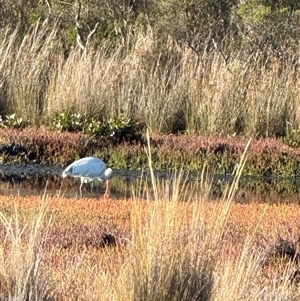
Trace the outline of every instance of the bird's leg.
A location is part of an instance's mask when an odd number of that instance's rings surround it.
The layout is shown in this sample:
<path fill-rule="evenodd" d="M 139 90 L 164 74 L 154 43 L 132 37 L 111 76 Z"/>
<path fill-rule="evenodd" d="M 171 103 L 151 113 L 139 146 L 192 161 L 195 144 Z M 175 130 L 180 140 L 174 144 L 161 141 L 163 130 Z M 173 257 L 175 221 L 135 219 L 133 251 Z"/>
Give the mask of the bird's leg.
<path fill-rule="evenodd" d="M 82 198 L 82 188 L 84 181 L 83 177 L 82 179 L 81 177 L 81 183 L 79 188 L 80 198 Z"/>
<path fill-rule="evenodd" d="M 106 198 L 110 198 L 110 179 L 109 179 L 107 180 L 106 181 L 106 189 L 103 197 Z"/>
<path fill-rule="evenodd" d="M 94 188 L 93 181 L 91 183 L 91 193 L 92 191 L 95 195 L 98 200 L 99 198 L 99 197 L 93 189 Z"/>

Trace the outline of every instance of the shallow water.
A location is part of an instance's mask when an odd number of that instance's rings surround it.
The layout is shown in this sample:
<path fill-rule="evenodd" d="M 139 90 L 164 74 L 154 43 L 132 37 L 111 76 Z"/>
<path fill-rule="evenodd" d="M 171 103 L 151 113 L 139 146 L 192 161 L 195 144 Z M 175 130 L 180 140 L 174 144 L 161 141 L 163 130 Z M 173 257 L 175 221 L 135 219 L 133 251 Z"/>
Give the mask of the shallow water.
<path fill-rule="evenodd" d="M 24 196 L 35 195 L 62 195 L 68 197 L 78 196 L 79 179 L 69 178 L 62 179 L 61 174 L 64 167 L 54 166 L 24 165 L 10 165 L 0 165 L 0 195 L 20 195 Z M 209 191 L 208 197 L 211 199 L 218 199 L 222 197 L 227 186 L 234 178 L 230 175 L 201 175 L 201 174 L 162 172 L 158 171 L 154 173 L 159 193 L 159 197 L 166 197 L 171 199 L 174 194 L 173 188 L 175 182 L 179 183 L 180 191 L 180 197 L 187 200 L 204 194 Z M 300 194 L 300 178 L 296 177 L 270 177 L 266 178 L 251 176 L 242 176 L 240 180 L 236 195 L 235 200 L 240 202 L 261 201 L 273 202 L 292 201 L 298 201 Z M 112 182 L 112 195 L 117 198 L 129 198 L 134 195 L 138 197 L 149 198 L 149 191 L 151 191 L 151 176 L 149 171 L 129 170 L 114 170 Z M 105 188 L 103 183 L 98 181 L 94 181 L 94 189 L 98 195 L 103 194 Z M 89 185 L 85 185 L 83 191 L 84 197 L 95 197 L 94 193 L 90 191 Z"/>

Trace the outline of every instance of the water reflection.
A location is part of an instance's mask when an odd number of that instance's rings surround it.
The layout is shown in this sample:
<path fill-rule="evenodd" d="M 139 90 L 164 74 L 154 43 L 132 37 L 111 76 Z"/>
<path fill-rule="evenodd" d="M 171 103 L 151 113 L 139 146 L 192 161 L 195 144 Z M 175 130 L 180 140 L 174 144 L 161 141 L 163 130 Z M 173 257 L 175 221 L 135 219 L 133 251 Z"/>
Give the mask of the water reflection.
<path fill-rule="evenodd" d="M 24 196 L 33 195 L 62 195 L 68 197 L 75 197 L 78 193 L 79 179 L 70 178 L 62 179 L 61 177 L 62 167 L 16 166 L 0 165 L 0 195 L 20 195 Z M 181 173 L 176 174 L 169 172 L 155 172 L 154 176 L 156 180 L 158 197 L 163 198 L 172 199 L 179 195 L 180 199 L 187 200 L 191 200 L 205 195 L 212 200 L 218 199 L 222 197 L 225 189 L 232 180 L 232 176 L 228 175 L 205 175 Z M 294 177 L 272 177 L 266 178 L 245 176 L 240 178 L 239 187 L 236 194 L 235 201 L 240 202 L 265 201 L 269 202 L 298 201 L 299 197 L 300 178 Z M 146 199 L 153 199 L 154 193 L 151 182 L 151 176 L 149 171 L 144 171 L 116 170 L 112 181 L 112 193 L 115 198 L 129 198 L 134 196 Z M 104 192 L 105 186 L 103 182 L 95 181 L 94 186 L 95 191 L 101 196 Z M 95 197 L 91 191 L 89 185 L 85 185 L 83 192 L 85 197 Z"/>

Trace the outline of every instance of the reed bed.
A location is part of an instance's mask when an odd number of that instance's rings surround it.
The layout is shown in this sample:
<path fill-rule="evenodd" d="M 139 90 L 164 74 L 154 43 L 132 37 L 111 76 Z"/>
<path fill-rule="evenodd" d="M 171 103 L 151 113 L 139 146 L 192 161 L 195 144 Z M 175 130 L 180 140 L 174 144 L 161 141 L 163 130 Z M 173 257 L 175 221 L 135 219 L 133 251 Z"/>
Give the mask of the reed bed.
<path fill-rule="evenodd" d="M 297 73 L 297 59 L 293 56 L 281 62 L 275 57 L 264 60 L 263 54 L 248 56 L 244 53 L 230 51 L 231 55 L 225 62 L 223 55 L 217 50 L 212 49 L 208 52 L 195 53 L 187 46 L 167 37 L 164 48 L 159 47 L 154 33 L 151 29 L 137 33 L 131 47 L 125 51 L 122 45 L 111 47 L 106 43 L 94 49 L 92 45 L 83 51 L 78 47 L 74 47 L 67 54 L 57 38 L 58 30 L 56 26 L 49 27 L 38 24 L 28 31 L 20 42 L 17 31 L 8 31 L 1 44 L 0 79 L 2 90 L 0 97 L 2 115 L 14 113 L 36 125 L 50 125 L 55 113 L 67 112 L 78 113 L 103 120 L 121 114 L 133 118 L 156 133 L 181 132 L 217 136 L 232 135 L 263 136 L 284 136 L 299 127 L 299 77 Z"/>

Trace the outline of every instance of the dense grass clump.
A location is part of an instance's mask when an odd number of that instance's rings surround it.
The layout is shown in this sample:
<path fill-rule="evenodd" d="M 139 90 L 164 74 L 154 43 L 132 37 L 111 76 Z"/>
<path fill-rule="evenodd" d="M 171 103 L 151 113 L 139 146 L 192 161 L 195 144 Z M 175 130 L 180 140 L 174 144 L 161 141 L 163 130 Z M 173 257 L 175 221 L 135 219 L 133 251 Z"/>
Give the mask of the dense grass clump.
<path fill-rule="evenodd" d="M 37 212 L 30 212 L 31 220 L 21 218 L 15 203 L 12 217 L 5 215 L 1 212 L 0 217 L 0 226 L 2 239 L 0 259 L 1 263 L 0 276 L 0 299 L 9 301 L 18 300 L 36 300 L 53 301 L 56 283 L 50 277 L 51 273 L 42 262 L 43 260 L 43 248 L 46 238 L 44 230 L 50 224 L 46 217 L 45 219 L 46 209 L 43 203 Z"/>
<path fill-rule="evenodd" d="M 224 43 L 211 36 L 202 39 L 197 34 L 194 43 L 187 40 L 190 22 L 184 30 L 167 31 L 161 36 L 164 27 L 160 29 L 148 23 L 127 36 L 130 40 L 126 46 L 119 40 L 88 43 L 86 48 L 78 43 L 80 35 L 74 27 L 75 43 L 76 47 L 67 47 L 61 37 L 62 30 L 61 23 L 41 24 L 37 21 L 27 32 L 21 32 L 20 28 L 3 30 L 0 51 L 2 55 L 0 67 L 1 73 L 0 80 L 2 89 L 0 96 L 1 103 L 0 114 L 10 116 L 14 113 L 25 122 L 35 125 L 50 125 L 54 117 L 63 114 L 78 114 L 92 120 L 107 120 L 123 115 L 128 119 L 132 118 L 144 127 L 148 126 L 154 133 L 182 133 L 218 136 L 231 135 L 240 135 L 264 137 L 275 136 L 288 136 L 291 131 L 299 129 L 299 92 L 295 87 L 299 86 L 299 77 L 297 72 L 298 54 L 282 56 L 269 49 L 261 50 L 254 42 L 246 47 L 245 33 L 239 32 L 224 37 Z M 177 3 L 182 11 L 181 18 L 187 8 L 182 7 L 182 3 Z M 201 1 L 199 12 L 209 8 L 201 6 Z M 174 16 L 169 20 L 177 20 L 179 16 Z M 204 24 L 193 24 L 202 28 Z M 91 28 L 99 29 L 94 23 Z M 230 23 L 237 19 L 232 16 Z M 236 25 L 235 29 L 245 27 Z M 195 15 L 195 20 L 202 18 Z M 172 13 L 167 9 L 166 14 Z M 266 37 L 266 44 L 270 41 Z"/>

